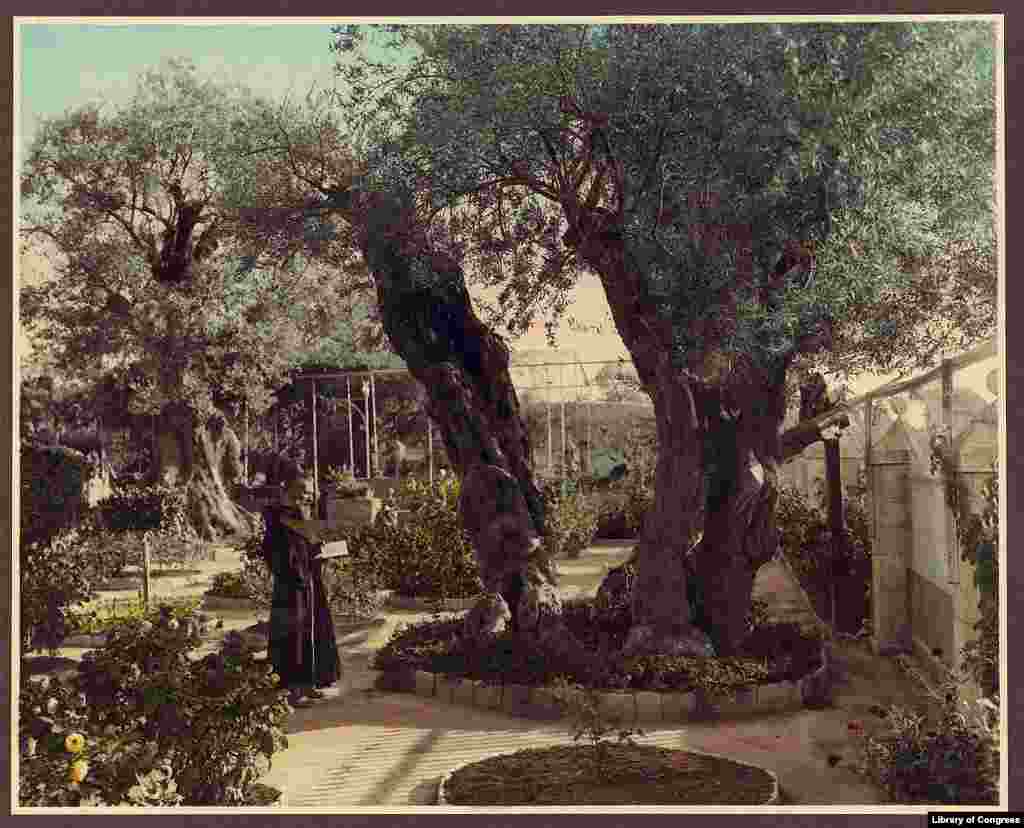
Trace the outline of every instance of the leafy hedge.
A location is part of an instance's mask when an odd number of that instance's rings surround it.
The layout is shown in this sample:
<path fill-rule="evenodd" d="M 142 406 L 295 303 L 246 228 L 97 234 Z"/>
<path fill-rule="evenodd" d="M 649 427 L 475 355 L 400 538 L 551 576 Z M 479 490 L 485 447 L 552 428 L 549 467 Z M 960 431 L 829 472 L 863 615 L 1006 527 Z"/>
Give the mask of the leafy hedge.
<path fill-rule="evenodd" d="M 168 607 L 156 620 L 130 620 L 115 628 L 104 647 L 85 654 L 78 674 L 64 680 L 23 678 L 19 698 L 19 800 L 21 805 L 245 805 L 258 778 L 268 770 L 272 756 L 287 745 L 282 727 L 289 712 L 286 692 L 278 687 L 279 680 L 267 663 L 255 660 L 238 634 L 229 634 L 221 650 L 198 661 L 189 655 L 200 644 L 201 621 L 195 617 L 180 621 Z"/>

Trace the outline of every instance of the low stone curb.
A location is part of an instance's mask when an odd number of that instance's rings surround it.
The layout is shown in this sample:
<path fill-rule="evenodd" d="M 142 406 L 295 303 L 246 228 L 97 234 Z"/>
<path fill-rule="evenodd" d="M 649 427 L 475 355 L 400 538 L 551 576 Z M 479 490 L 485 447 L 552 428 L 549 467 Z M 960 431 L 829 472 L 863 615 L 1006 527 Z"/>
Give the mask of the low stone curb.
<path fill-rule="evenodd" d="M 780 797 L 780 787 L 777 774 L 773 771 L 764 767 L 730 757 L 698 750 L 685 749 L 685 752 L 724 760 L 763 771 L 772 779 L 772 794 L 762 805 L 777 805 Z M 502 751 L 489 754 L 471 761 L 462 763 L 452 768 L 442 776 L 438 785 L 436 804 L 440 806 L 449 806 L 446 787 L 451 777 L 459 770 L 470 765 L 492 758 L 510 754 L 516 751 Z M 465 806 L 452 806 L 456 807 L 467 807 Z"/>
<path fill-rule="evenodd" d="M 446 599 L 440 602 L 424 598 L 403 596 L 392 594 L 387 597 L 385 603 L 388 608 L 393 609 L 419 611 L 430 611 L 439 606 L 443 611 L 454 612 L 459 612 L 471 609 L 477 601 L 479 597 Z"/>
<path fill-rule="evenodd" d="M 608 691 L 599 694 L 607 715 L 618 717 L 622 724 L 716 720 L 721 717 L 794 710 L 805 706 L 810 689 L 806 677 L 796 681 L 784 681 L 737 689 L 735 698 L 710 697 L 704 692 Z M 519 717 L 548 720 L 561 718 L 564 713 L 550 688 L 511 684 L 497 685 L 418 670 L 390 670 L 381 675 L 380 688 L 397 692 L 410 692 L 420 696 L 487 710 L 495 710 Z"/>

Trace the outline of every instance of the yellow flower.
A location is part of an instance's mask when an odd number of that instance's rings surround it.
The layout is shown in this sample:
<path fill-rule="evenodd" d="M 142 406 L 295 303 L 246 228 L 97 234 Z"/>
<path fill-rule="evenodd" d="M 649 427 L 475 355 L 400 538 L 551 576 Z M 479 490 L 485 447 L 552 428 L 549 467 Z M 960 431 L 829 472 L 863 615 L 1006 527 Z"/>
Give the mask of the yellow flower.
<path fill-rule="evenodd" d="M 69 767 L 69 777 L 71 782 L 78 783 L 83 782 L 88 773 L 89 767 L 88 763 L 84 760 L 77 760 Z"/>
<path fill-rule="evenodd" d="M 75 732 L 68 735 L 65 740 L 65 746 L 68 752 L 75 754 L 79 753 L 84 749 L 85 739 L 82 734 Z"/>
<path fill-rule="evenodd" d="M 280 681 L 280 677 L 276 672 L 272 672 L 269 677 L 272 684 L 277 685 Z"/>

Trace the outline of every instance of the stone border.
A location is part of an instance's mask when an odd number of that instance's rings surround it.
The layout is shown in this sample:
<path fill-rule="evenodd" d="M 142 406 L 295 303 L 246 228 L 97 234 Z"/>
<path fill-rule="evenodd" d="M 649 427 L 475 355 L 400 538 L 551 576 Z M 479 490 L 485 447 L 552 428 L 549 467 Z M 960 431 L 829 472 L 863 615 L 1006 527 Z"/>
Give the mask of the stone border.
<path fill-rule="evenodd" d="M 659 722 L 666 723 L 715 720 L 725 716 L 741 716 L 753 713 L 783 712 L 802 708 L 814 698 L 810 684 L 813 673 L 796 681 L 783 681 L 737 689 L 735 698 L 714 698 L 699 690 L 687 692 L 629 691 L 612 691 L 599 693 L 607 715 L 618 716 L 624 725 Z M 550 688 L 512 684 L 494 685 L 470 679 L 450 677 L 425 671 L 399 670 L 383 672 L 381 688 L 398 692 L 410 692 L 423 697 L 439 699 L 446 702 L 501 712 L 518 717 L 552 720 L 562 718 L 563 711 Z"/>
<path fill-rule="evenodd" d="M 683 752 L 715 758 L 760 770 L 769 775 L 772 780 L 773 786 L 772 795 L 760 805 L 777 805 L 780 798 L 780 786 L 778 776 L 774 771 L 755 764 L 719 754 L 699 750 L 685 749 L 678 749 Z M 489 754 L 468 762 L 464 762 L 452 768 L 442 775 L 438 785 L 436 803 L 439 807 L 449 805 L 445 791 L 451 776 L 459 770 L 487 759 L 511 754 L 518 751 L 503 751 Z M 452 805 L 450 807 L 473 807 Z M 479 806 L 483 807 L 497 807 L 495 806 Z"/>

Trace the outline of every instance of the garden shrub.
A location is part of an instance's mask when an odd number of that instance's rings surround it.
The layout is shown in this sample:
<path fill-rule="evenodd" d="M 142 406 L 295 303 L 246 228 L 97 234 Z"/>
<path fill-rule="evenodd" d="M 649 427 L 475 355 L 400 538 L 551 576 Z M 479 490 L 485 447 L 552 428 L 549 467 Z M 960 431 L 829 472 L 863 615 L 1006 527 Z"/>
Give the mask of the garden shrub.
<path fill-rule="evenodd" d="M 36 543 L 46 545 L 60 532 L 76 527 L 88 508 L 86 497 L 86 486 L 95 471 L 93 464 L 80 452 L 61 446 L 44 446 L 22 445 L 20 455 L 20 545 Z"/>
<path fill-rule="evenodd" d="M 255 515 L 253 532 L 244 538 L 241 547 L 241 555 L 243 566 L 241 577 L 246 584 L 247 596 L 260 609 L 269 611 L 272 598 L 272 577 L 268 563 L 264 557 L 263 546 L 266 529 L 265 521 L 262 514 Z"/>
<path fill-rule="evenodd" d="M 879 736 L 862 736 L 859 769 L 883 788 L 894 802 L 916 804 L 934 803 L 998 805 L 1000 772 L 999 697 L 983 697 L 971 702 L 960 697 L 957 689 L 963 679 L 949 672 L 940 686 L 935 688 L 904 658 L 902 663 L 906 671 L 916 678 L 933 703 L 932 709 L 914 711 L 893 705 L 885 712 L 890 731 Z"/>
<path fill-rule="evenodd" d="M 819 610 L 828 599 L 829 589 L 837 571 L 862 575 L 863 617 L 869 619 L 871 542 L 867 503 L 867 490 L 862 480 L 855 486 L 849 487 L 843 501 L 846 535 L 842 557 L 833 564 L 832 553 L 828 540 L 830 534 L 826 514 L 826 493 L 819 491 L 819 506 L 813 505 L 805 495 L 794 487 L 780 487 L 775 512 L 781 550 L 803 588 L 814 598 Z"/>
<path fill-rule="evenodd" d="M 597 510 L 592 506 L 580 487 L 574 486 L 564 486 L 555 481 L 544 486 L 542 492 L 545 503 L 545 531 L 543 540 L 548 558 L 575 558 L 592 543 L 597 533 Z"/>
<path fill-rule="evenodd" d="M 654 492 L 645 482 L 641 474 L 630 471 L 622 479 L 614 481 L 608 487 L 609 498 L 603 501 L 598 508 L 596 532 L 597 537 L 609 539 L 628 539 L 635 538 L 642 527 L 646 514 L 653 506 Z"/>
<path fill-rule="evenodd" d="M 221 650 L 196 661 L 188 656 L 200 642 L 201 623 L 196 616 L 181 621 L 166 607 L 155 622 L 144 620 L 124 622 L 112 631 L 105 646 L 85 654 L 78 674 L 61 683 L 49 678 L 46 687 L 30 680 L 22 683 L 19 724 L 21 749 L 19 798 L 23 805 L 130 804 L 244 805 L 256 780 L 268 770 L 272 756 L 287 745 L 282 727 L 289 710 L 286 694 L 268 663 L 255 660 L 238 633 L 228 634 Z M 68 784 L 68 737 L 72 731 L 81 734 L 85 744 L 75 760 L 88 762 L 88 772 L 76 785 Z"/>
<path fill-rule="evenodd" d="M 114 488 L 112 495 L 99 502 L 96 507 L 100 519 L 105 528 L 114 532 L 153 532 L 180 538 L 195 538 L 195 531 L 188 517 L 188 499 L 185 487 L 175 487 L 159 484 L 118 483 Z"/>
<path fill-rule="evenodd" d="M 215 574 L 205 594 L 213 596 L 242 599 L 250 599 L 250 588 L 249 581 L 242 572 L 221 572 Z"/>
<path fill-rule="evenodd" d="M 478 565 L 458 512 L 459 480 L 453 476 L 441 476 L 433 482 L 406 480 L 386 503 L 376 521 L 348 538 L 348 545 L 359 577 L 403 596 L 443 599 L 474 597 L 482 590 Z M 404 510 L 410 513 L 400 521 L 395 510 Z"/>
<path fill-rule="evenodd" d="M 77 529 L 63 531 L 46 541 L 21 543 L 19 572 L 20 580 L 20 623 L 22 646 L 27 653 L 36 650 L 55 650 L 63 639 L 74 631 L 69 615 L 73 606 L 95 598 L 95 584 L 107 574 L 95 550 Z"/>
<path fill-rule="evenodd" d="M 342 468 L 332 467 L 327 469 L 323 475 L 324 489 L 331 492 L 334 496 L 347 499 L 364 497 L 372 492 L 372 486 L 365 482 L 358 482 L 351 471 L 347 466 Z"/>

